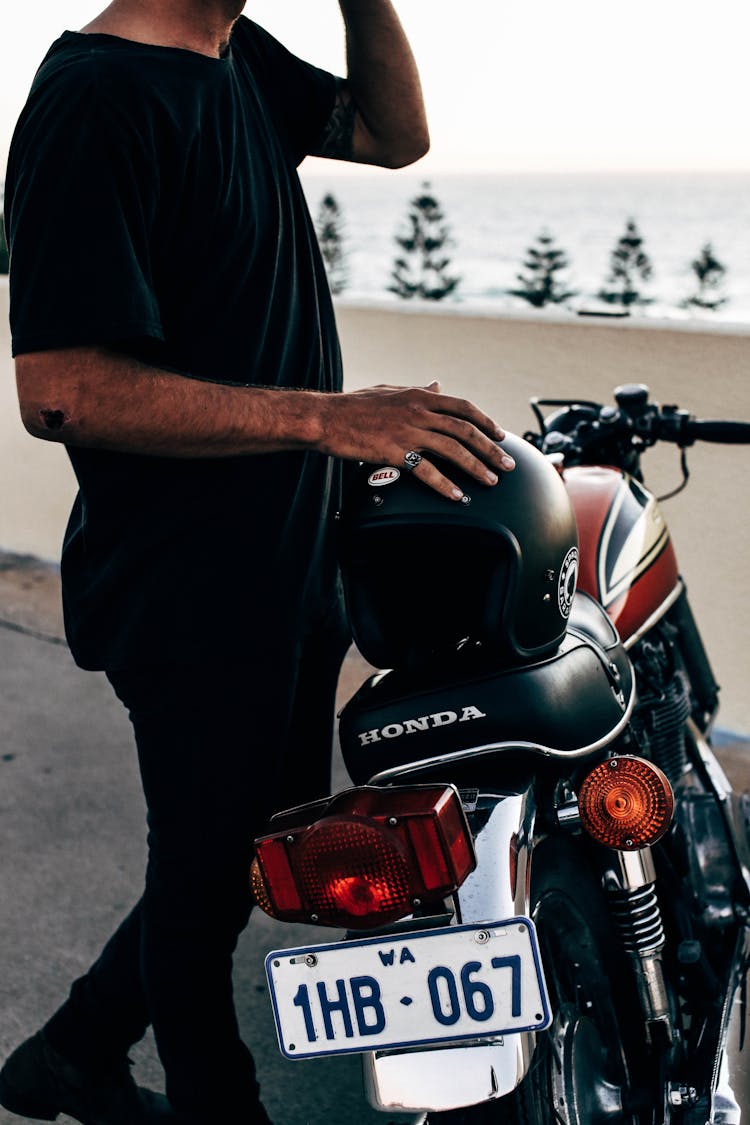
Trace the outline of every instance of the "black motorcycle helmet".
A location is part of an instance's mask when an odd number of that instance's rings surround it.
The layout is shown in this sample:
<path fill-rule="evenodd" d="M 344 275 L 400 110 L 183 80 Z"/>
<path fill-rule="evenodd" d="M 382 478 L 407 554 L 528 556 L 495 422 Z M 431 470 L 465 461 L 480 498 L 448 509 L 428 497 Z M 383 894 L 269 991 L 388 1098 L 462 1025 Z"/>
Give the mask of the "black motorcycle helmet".
<path fill-rule="evenodd" d="M 528 662 L 556 649 L 564 635 L 575 589 L 578 559 L 576 522 L 567 491 L 556 469 L 542 453 L 516 435 L 508 434 L 501 445 L 516 461 L 515 471 L 500 474 L 499 484 L 485 487 L 450 464 L 439 467 L 464 491 L 464 503 L 443 498 L 402 468 L 360 466 L 350 484 L 341 517 L 341 558 L 346 598 L 354 638 L 362 654 L 377 667 L 413 667 L 449 654 L 465 638 L 480 643 L 508 663 Z"/>

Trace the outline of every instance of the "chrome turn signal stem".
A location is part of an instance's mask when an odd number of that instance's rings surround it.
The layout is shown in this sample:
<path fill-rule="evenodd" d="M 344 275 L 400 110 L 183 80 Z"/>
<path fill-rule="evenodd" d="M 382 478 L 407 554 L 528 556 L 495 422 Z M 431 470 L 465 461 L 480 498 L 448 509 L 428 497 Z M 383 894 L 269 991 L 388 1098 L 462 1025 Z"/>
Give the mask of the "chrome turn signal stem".
<path fill-rule="evenodd" d="M 558 826 L 562 829 L 572 832 L 576 832 L 580 831 L 581 823 L 580 812 L 577 800 L 573 797 L 562 802 L 556 807 L 555 812 Z"/>

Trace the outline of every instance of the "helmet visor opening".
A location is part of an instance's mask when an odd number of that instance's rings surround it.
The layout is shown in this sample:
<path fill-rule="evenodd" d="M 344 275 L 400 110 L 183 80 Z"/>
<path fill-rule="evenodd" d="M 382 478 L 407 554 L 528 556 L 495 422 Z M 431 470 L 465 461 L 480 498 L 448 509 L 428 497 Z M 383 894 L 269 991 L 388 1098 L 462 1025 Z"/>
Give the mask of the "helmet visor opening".
<path fill-rule="evenodd" d="M 417 525 L 389 528 L 385 537 L 379 527 L 372 533 L 363 527 L 349 540 L 345 568 L 348 607 L 355 641 L 365 657 L 380 668 L 422 663 L 455 647 L 462 639 L 490 640 L 500 632 L 510 570 L 507 544 L 498 541 L 498 537 L 477 529 Z"/>

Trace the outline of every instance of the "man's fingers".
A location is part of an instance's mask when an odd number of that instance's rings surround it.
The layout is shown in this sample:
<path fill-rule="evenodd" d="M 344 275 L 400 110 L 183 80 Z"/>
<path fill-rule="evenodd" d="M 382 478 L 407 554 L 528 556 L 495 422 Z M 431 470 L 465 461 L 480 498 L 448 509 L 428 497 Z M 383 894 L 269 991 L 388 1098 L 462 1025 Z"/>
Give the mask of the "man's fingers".
<path fill-rule="evenodd" d="M 429 402 L 429 408 L 434 412 L 452 417 L 465 419 L 495 440 L 502 440 L 505 436 L 505 431 L 490 417 L 468 400 L 459 399 L 452 396 L 440 395 Z"/>
<path fill-rule="evenodd" d="M 471 422 L 448 415 L 436 415 L 435 432 L 448 435 L 458 443 L 481 458 L 489 467 L 501 471 L 510 471 L 516 466 L 513 458 L 502 449 L 496 442 L 488 437 Z M 462 461 L 461 465 L 469 471 L 473 471 L 467 462 Z"/>
<path fill-rule="evenodd" d="M 463 500 L 464 492 L 453 482 L 442 474 L 429 460 L 423 458 L 418 467 L 413 470 L 413 475 L 423 483 L 448 499 L 457 502 Z"/>
<path fill-rule="evenodd" d="M 509 471 L 502 463 L 508 456 L 491 442 L 492 454 L 480 449 L 474 451 L 461 440 L 445 434 L 434 432 L 427 437 L 421 448 L 428 457 L 433 454 L 455 465 L 464 472 L 484 485 L 497 485 L 500 470 Z"/>

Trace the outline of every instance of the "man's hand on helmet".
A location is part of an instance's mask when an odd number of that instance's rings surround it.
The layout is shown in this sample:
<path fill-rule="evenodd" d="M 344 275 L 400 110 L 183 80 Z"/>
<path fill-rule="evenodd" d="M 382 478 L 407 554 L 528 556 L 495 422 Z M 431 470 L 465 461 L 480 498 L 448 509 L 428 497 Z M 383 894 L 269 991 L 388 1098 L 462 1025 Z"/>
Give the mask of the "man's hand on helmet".
<path fill-rule="evenodd" d="M 499 473 L 511 471 L 516 463 L 497 445 L 505 436 L 504 430 L 470 401 L 442 394 L 437 381 L 424 388 L 381 385 L 351 393 L 327 396 L 323 433 L 319 446 L 322 451 L 341 458 L 405 469 L 442 495 L 455 500 L 461 500 L 462 491 L 431 462 L 430 454 L 456 465 L 485 485 L 496 485 Z"/>

